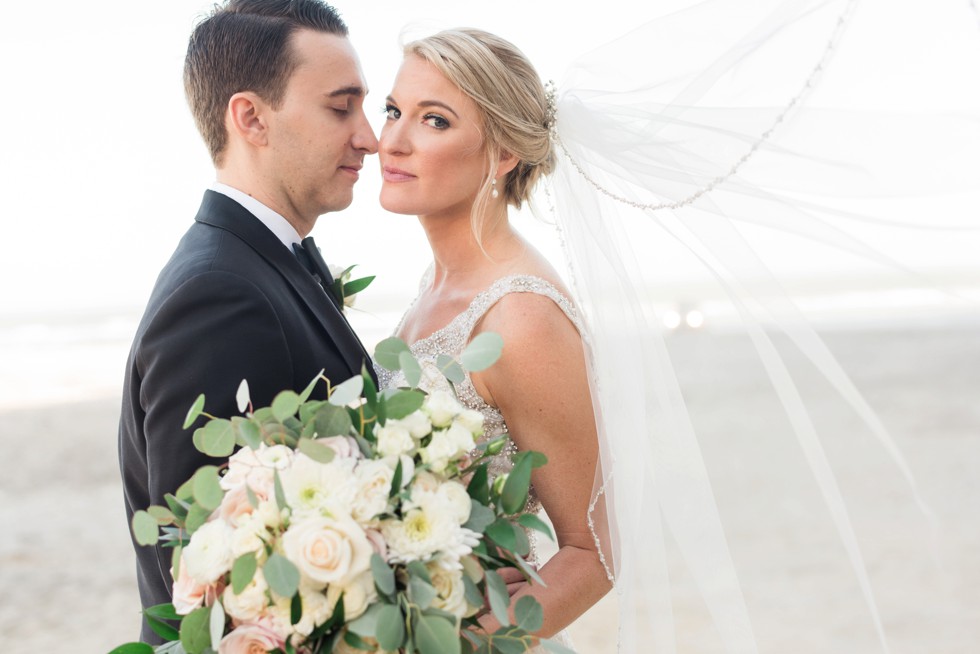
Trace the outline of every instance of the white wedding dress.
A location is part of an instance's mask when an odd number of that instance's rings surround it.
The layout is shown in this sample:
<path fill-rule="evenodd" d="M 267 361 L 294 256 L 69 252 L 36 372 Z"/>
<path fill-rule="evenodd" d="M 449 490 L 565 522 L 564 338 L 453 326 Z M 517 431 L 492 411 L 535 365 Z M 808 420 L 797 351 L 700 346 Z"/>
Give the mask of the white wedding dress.
<path fill-rule="evenodd" d="M 458 358 L 470 340 L 474 327 L 499 300 L 508 294 L 528 292 L 548 297 L 558 305 L 580 333 L 583 333 L 581 322 L 571 301 L 546 280 L 531 275 L 511 275 L 497 280 L 487 289 L 477 294 L 466 309 L 447 324 L 427 337 L 410 344 L 411 351 L 421 365 L 423 372 L 419 387 L 428 392 L 449 388 L 449 383 L 438 369 L 436 362 L 439 355 L 443 354 Z M 458 399 L 465 407 L 478 411 L 483 415 L 485 432 L 481 443 L 495 438 L 508 431 L 502 414 L 495 407 L 488 405 L 477 392 L 468 373 L 464 380 L 455 386 Z M 518 451 L 514 443 L 510 441 L 505 449 L 489 461 L 489 470 L 491 479 L 511 469 L 511 456 Z M 389 388 L 407 385 L 403 373 L 389 371 L 376 365 L 380 388 Z M 536 567 L 541 565 L 535 543 L 535 532 L 528 530 L 527 535 L 532 548 L 527 562 Z M 525 511 L 531 513 L 538 513 L 542 507 L 532 485 Z M 568 647 L 572 647 L 570 637 L 563 631 L 550 639 Z M 431 272 L 423 280 L 419 290 L 426 288 L 431 277 Z M 537 647 L 532 652 L 545 652 L 544 647 Z M 400 331 L 404 317 L 394 332 Z"/>

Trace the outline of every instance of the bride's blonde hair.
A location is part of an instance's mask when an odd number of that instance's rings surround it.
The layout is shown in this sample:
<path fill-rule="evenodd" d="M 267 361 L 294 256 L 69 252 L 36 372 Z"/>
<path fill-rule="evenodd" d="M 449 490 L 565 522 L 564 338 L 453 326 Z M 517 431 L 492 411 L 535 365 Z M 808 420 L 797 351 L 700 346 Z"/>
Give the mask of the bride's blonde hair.
<path fill-rule="evenodd" d="M 486 207 L 490 198 L 501 152 L 510 152 L 520 161 L 506 176 L 500 192 L 509 204 L 518 209 L 529 199 L 535 185 L 542 175 L 550 174 L 556 163 L 550 135 L 550 115 L 545 89 L 535 69 L 525 55 L 513 44 L 493 34 L 477 29 L 459 28 L 444 31 L 409 43 L 404 47 L 404 55 L 417 55 L 433 65 L 477 105 L 483 117 L 483 134 L 488 158 L 488 172 L 475 201 L 471 217 L 472 228 L 478 240 L 482 233 Z"/>

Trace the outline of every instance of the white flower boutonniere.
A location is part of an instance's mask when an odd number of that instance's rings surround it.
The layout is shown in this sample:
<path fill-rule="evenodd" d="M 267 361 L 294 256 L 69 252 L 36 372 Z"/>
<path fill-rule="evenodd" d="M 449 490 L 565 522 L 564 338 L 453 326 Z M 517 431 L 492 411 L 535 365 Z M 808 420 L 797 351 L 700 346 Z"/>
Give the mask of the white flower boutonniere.
<path fill-rule="evenodd" d="M 356 294 L 368 287 L 374 281 L 375 276 L 368 276 L 355 279 L 351 279 L 351 273 L 357 264 L 344 268 L 329 264 L 328 265 L 331 274 L 334 279 L 332 290 L 343 308 L 354 307 L 355 299 Z"/>

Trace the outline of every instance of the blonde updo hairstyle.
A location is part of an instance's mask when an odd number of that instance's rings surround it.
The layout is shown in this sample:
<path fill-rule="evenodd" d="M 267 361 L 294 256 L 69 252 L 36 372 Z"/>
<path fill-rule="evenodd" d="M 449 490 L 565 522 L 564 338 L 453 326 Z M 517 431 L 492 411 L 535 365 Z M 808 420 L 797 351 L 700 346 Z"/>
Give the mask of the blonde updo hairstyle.
<path fill-rule="evenodd" d="M 471 220 L 474 233 L 479 241 L 482 232 L 486 207 L 490 199 L 501 153 L 510 152 L 520 161 L 497 188 L 508 203 L 518 209 L 529 199 L 535 185 L 541 176 L 551 173 L 556 162 L 550 135 L 549 114 L 545 89 L 535 69 L 525 55 L 511 43 L 493 34 L 478 29 L 460 28 L 448 30 L 408 43 L 404 48 L 405 56 L 416 55 L 436 67 L 443 75 L 476 103 L 482 115 L 484 140 L 488 158 L 488 173 L 474 203 Z"/>

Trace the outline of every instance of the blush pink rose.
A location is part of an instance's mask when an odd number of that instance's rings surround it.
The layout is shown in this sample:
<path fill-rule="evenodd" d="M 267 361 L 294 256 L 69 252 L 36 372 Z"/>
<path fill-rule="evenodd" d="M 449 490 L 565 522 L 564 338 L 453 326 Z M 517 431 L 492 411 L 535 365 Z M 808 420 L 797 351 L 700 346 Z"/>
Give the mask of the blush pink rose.
<path fill-rule="evenodd" d="M 273 631 L 260 624 L 252 623 L 247 623 L 238 626 L 221 640 L 218 647 L 218 654 L 266 654 L 268 651 L 285 648 L 285 641 Z"/>
<path fill-rule="evenodd" d="M 211 606 L 217 597 L 223 592 L 225 584 L 220 582 L 216 584 L 201 584 L 195 581 L 188 573 L 182 556 L 178 578 L 174 580 L 172 602 L 177 613 L 185 616 L 201 606 Z"/>

